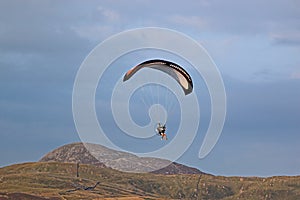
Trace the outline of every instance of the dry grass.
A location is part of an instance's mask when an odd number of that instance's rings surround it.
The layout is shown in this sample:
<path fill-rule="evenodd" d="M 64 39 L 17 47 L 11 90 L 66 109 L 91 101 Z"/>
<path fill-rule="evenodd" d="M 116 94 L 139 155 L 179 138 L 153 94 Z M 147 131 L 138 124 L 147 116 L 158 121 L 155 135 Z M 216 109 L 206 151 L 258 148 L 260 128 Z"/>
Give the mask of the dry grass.
<path fill-rule="evenodd" d="M 106 168 L 101 168 L 90 165 L 80 165 L 80 177 L 76 178 L 76 168 L 75 164 L 67 163 L 25 163 L 16 165 L 0 168 L 0 199 L 18 199 L 13 197 L 13 195 L 23 195 L 25 200 L 25 195 L 32 195 L 32 199 L 37 198 L 53 200 L 64 199 L 70 200 L 75 199 L 83 199 L 87 200 L 98 199 L 116 199 L 125 200 L 130 199 L 135 200 L 146 199 L 150 200 L 165 199 L 222 199 L 226 200 L 241 199 L 300 199 L 300 177 L 243 178 L 239 177 L 226 177 L 206 175 L 202 175 L 197 189 L 197 184 L 199 179 L 199 175 L 165 175 L 143 174 L 125 173 Z M 100 184 L 93 190 L 85 190 L 86 187 L 94 186 L 99 180 Z"/>

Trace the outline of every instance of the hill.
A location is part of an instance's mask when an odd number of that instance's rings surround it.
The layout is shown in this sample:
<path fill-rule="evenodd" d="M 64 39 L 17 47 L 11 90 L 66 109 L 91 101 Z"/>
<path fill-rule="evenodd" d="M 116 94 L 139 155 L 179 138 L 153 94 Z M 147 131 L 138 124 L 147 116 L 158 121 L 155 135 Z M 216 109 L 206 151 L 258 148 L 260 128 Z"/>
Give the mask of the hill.
<path fill-rule="evenodd" d="M 72 143 L 74 144 L 68 144 L 58 148 L 47 154 L 42 158 L 41 157 L 40 162 L 57 162 L 76 163 L 96 165 L 102 167 L 106 167 L 114 169 L 121 171 L 130 172 L 152 172 L 158 174 L 199 174 L 203 173 L 200 170 L 180 164 L 176 163 L 172 163 L 171 161 L 162 159 L 145 157 L 140 157 L 126 152 L 116 151 L 105 147 L 100 145 L 94 144 Z M 93 152 L 92 156 L 90 152 Z M 93 155 L 96 155 L 96 158 Z"/>
<path fill-rule="evenodd" d="M 26 163 L 0 168 L 0 200 L 24 200 L 31 199 L 35 200 L 82 199 L 90 200 L 105 199 L 133 199 L 193 199 L 214 199 L 227 200 L 246 199 L 248 200 L 255 199 L 289 200 L 300 199 L 300 177 L 278 177 L 262 178 L 250 177 L 252 178 L 214 176 L 206 174 L 191 174 L 165 175 L 145 173 L 131 173 L 121 172 L 113 169 L 100 167 L 93 165 L 83 164 L 80 166 L 79 177 L 76 176 L 76 163 L 45 162 L 39 162 L 35 163 Z"/>

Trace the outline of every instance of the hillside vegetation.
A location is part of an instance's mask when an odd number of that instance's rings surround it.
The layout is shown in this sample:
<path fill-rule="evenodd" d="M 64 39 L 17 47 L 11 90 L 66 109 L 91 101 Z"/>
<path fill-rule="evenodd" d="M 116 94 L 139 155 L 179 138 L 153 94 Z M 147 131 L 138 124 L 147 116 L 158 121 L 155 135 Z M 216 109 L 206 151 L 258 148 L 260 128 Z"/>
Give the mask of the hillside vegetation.
<path fill-rule="evenodd" d="M 300 199 L 300 177 L 281 177 L 259 178 L 225 177 L 202 174 L 187 174 L 167 175 L 144 173 L 128 173 L 117 171 L 113 169 L 100 167 L 95 165 L 81 164 L 79 168 L 79 177 L 77 177 L 76 163 L 40 162 L 35 163 L 26 163 L 0 168 L 0 200 L 15 199 L 30 200 L 86 199 L 129 199 L 135 200 L 142 199 L 216 199 L 228 200 L 245 199 L 249 200 L 266 199 L 284 199 L 288 200 Z"/>

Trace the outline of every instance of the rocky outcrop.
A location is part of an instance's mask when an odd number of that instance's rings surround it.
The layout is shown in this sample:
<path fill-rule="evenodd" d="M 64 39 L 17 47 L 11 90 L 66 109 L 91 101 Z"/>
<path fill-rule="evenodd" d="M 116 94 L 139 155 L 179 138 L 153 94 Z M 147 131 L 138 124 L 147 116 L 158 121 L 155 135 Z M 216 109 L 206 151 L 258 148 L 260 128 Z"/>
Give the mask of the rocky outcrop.
<path fill-rule="evenodd" d="M 200 170 L 176 163 L 172 163 L 171 161 L 157 158 L 141 157 L 125 152 L 113 150 L 100 145 L 94 144 L 73 143 L 60 147 L 45 155 L 39 162 L 66 162 L 96 165 L 102 167 L 107 167 L 122 171 L 131 172 L 152 172 L 158 174 L 199 174 L 202 172 Z"/>
<path fill-rule="evenodd" d="M 199 170 L 200 169 L 190 167 L 174 162 L 169 165 L 163 168 L 152 172 L 152 173 L 159 174 L 173 175 L 174 174 L 205 174 Z"/>
<path fill-rule="evenodd" d="M 82 143 L 74 143 L 72 144 L 68 144 L 58 148 L 50 152 L 43 157 L 38 161 L 43 162 L 68 162 L 72 163 L 89 164 L 96 165 L 102 167 L 106 167 L 105 165 L 98 160 L 93 156 L 91 154 L 84 146 Z"/>

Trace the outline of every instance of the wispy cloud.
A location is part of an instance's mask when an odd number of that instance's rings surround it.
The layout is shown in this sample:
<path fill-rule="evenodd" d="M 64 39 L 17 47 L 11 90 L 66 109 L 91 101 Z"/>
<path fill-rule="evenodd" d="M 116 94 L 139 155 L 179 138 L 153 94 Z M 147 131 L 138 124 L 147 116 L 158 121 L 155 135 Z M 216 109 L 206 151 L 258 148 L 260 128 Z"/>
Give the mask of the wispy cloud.
<path fill-rule="evenodd" d="M 167 19 L 168 21 L 175 24 L 176 25 L 178 25 L 186 27 L 194 27 L 199 29 L 204 28 L 207 24 L 207 22 L 205 20 L 198 16 L 179 15 L 178 15 L 173 15 L 169 17 L 167 17 Z"/>
<path fill-rule="evenodd" d="M 14 147 L 6 142 L 18 140 L 18 157 L 13 157 L 10 162 L 26 156 L 32 160 L 38 159 L 19 150 L 37 147 L 30 152 L 45 151 L 51 150 L 38 148 L 47 144 L 52 137 L 52 147 L 78 139 L 72 121 L 71 101 L 74 78 L 81 63 L 92 48 L 112 34 L 131 28 L 154 26 L 169 28 L 185 33 L 203 43 L 222 73 L 239 80 L 225 80 L 228 94 L 228 111 L 227 128 L 238 133 L 250 130 L 254 133 L 261 133 L 266 138 L 271 137 L 280 140 L 285 137 L 289 142 L 296 134 L 289 129 L 299 130 L 299 101 L 300 59 L 299 55 L 300 41 L 300 5 L 299 1 L 289 0 L 259 1 L 261 0 L 245 1 L 230 0 L 178 1 L 127 0 L 119 1 L 115 0 L 65 1 L 10 0 L 0 2 L 0 114 L 0 124 L 6 133 L 5 140 L 0 141 L 0 152 L 10 152 Z M 291 159 L 296 158 L 297 154 L 293 151 L 287 151 Z M 225 144 L 221 148 L 232 145 L 224 134 Z M 266 162 L 260 169 L 265 168 L 265 171 L 273 167 Z M 260 139 L 261 135 L 252 134 L 252 141 Z M 238 168 L 248 170 L 249 166 L 240 164 Z M 216 167 L 217 173 L 227 173 L 222 169 Z M 18 135 L 27 136 L 27 144 Z M 236 139 L 238 143 L 243 140 L 243 135 Z M 218 160 L 211 164 L 219 167 Z M 223 148 L 219 153 L 219 157 L 223 156 Z M 252 175 L 259 171 L 254 167 Z M 254 76 L 258 81 L 251 82 Z M 8 164 L 1 160 L 0 165 Z M 243 157 L 239 151 L 237 157 Z M 262 156 L 260 160 L 267 159 Z M 279 132 L 285 132 L 281 136 Z M 39 143 L 39 147 L 34 146 Z"/>
<path fill-rule="evenodd" d="M 295 72 L 291 73 L 290 77 L 292 78 L 290 79 L 300 79 L 300 71 Z"/>
<path fill-rule="evenodd" d="M 120 16 L 118 12 L 114 10 L 105 8 L 100 6 L 96 9 L 110 22 L 115 22 L 119 20 L 120 18 Z"/>
<path fill-rule="evenodd" d="M 271 38 L 274 44 L 281 45 L 295 46 L 299 46 L 300 44 L 300 30 L 298 31 L 291 32 L 275 33 L 271 34 Z"/>
<path fill-rule="evenodd" d="M 73 26 L 72 28 L 79 37 L 95 42 L 96 41 L 100 42 L 102 40 L 108 37 L 116 32 L 116 31 L 113 27 L 109 25 L 91 24 L 92 25 L 87 25 Z"/>

